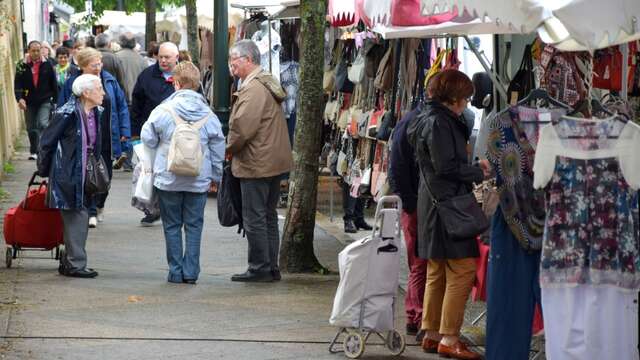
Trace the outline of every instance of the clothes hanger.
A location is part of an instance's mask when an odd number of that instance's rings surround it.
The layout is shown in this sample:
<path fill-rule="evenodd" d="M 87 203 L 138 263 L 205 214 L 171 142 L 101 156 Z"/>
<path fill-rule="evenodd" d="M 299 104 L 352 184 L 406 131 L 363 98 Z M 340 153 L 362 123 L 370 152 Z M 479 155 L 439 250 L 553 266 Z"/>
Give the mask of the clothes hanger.
<path fill-rule="evenodd" d="M 569 110 L 573 110 L 570 106 L 555 99 L 550 96 L 546 90 L 538 88 L 532 91 L 523 99 L 516 104 L 519 105 L 527 105 L 534 101 L 542 100 L 551 105 Z"/>

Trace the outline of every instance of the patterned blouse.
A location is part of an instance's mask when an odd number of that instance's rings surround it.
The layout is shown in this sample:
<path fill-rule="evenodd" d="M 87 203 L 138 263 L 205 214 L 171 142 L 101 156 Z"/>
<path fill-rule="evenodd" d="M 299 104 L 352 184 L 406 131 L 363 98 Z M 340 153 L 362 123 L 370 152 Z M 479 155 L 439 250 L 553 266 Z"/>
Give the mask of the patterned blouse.
<path fill-rule="evenodd" d="M 640 285 L 640 257 L 638 233 L 638 189 L 640 185 L 640 127 L 632 122 L 625 123 L 615 117 L 596 121 L 564 117 L 560 122 L 542 128 L 534 165 L 534 187 L 545 189 L 547 214 L 542 251 L 540 280 L 542 286 L 569 286 L 579 284 L 608 285 L 626 289 L 637 289 Z"/>
<path fill-rule="evenodd" d="M 541 122 L 555 120 L 561 117 L 567 111 L 563 109 L 541 109 L 518 106 L 509 109 L 488 120 L 487 158 L 492 164 L 496 172 L 496 183 L 500 197 L 500 207 L 507 223 L 515 237 L 526 251 L 541 249 L 545 213 L 544 208 L 544 195 L 542 191 L 534 191 L 533 184 L 533 162 Z"/>

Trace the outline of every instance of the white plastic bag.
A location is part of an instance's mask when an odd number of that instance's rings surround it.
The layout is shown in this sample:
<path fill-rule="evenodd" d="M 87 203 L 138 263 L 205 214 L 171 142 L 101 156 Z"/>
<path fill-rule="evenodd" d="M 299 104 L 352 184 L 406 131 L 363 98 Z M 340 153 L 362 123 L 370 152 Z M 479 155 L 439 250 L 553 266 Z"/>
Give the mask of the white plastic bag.
<path fill-rule="evenodd" d="M 139 170 L 138 176 L 133 196 L 135 198 L 139 201 L 145 203 L 151 203 L 154 191 L 153 180 L 153 166 L 156 154 L 156 150 L 148 147 L 141 143 L 134 145 L 133 149 L 138 159 L 138 163 L 136 166 Z"/>

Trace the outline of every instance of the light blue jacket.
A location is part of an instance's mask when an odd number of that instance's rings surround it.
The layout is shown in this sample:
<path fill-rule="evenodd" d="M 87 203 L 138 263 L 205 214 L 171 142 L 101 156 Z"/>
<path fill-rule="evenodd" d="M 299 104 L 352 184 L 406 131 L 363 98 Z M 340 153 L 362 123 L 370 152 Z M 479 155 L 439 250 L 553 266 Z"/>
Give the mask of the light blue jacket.
<path fill-rule="evenodd" d="M 154 186 L 160 190 L 169 191 L 182 191 L 200 193 L 208 191 L 211 181 L 219 183 L 222 176 L 222 165 L 225 149 L 225 141 L 220 122 L 210 109 L 203 96 L 191 90 L 179 90 L 169 97 L 153 110 L 148 119 L 144 124 L 141 131 L 141 140 L 147 146 L 157 150 L 154 165 Z M 185 121 L 194 122 L 208 116 L 206 123 L 200 128 L 201 142 L 204 152 L 203 162 L 200 175 L 196 177 L 182 176 L 175 175 L 167 170 L 167 158 L 172 135 L 175 128 L 175 122 L 170 113 L 162 108 L 167 106 L 173 108 L 174 112 Z"/>

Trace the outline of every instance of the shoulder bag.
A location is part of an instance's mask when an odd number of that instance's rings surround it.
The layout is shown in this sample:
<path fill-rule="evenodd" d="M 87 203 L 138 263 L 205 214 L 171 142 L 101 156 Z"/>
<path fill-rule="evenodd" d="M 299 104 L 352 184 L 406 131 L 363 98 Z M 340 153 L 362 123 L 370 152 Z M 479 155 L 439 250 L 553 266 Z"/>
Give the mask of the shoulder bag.
<path fill-rule="evenodd" d="M 420 171 L 425 185 L 435 207 L 440 220 L 449 236 L 454 240 L 464 240 L 475 237 L 483 233 L 489 228 L 490 224 L 484 212 L 478 203 L 472 191 L 462 195 L 458 195 L 446 200 L 439 200 L 434 196 L 421 169 Z"/>
<path fill-rule="evenodd" d="M 110 179 L 107 170 L 107 166 L 102 156 L 100 155 L 96 156 L 92 147 L 88 147 L 87 150 L 86 177 L 85 175 L 84 191 L 86 195 L 102 194 L 108 192 L 110 187 Z M 89 140 L 88 125 L 86 120 L 83 116 L 82 120 L 84 124 L 85 135 L 88 143 Z M 97 118 L 96 127 L 100 126 Z M 96 137 L 100 135 L 97 133 Z"/>

